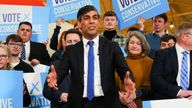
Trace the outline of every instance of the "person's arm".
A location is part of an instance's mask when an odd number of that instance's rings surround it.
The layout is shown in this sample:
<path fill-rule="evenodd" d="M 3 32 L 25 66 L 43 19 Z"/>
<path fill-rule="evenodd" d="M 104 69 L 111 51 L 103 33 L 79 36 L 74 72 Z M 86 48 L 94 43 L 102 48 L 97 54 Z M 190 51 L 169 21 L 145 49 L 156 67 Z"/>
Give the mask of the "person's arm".
<path fill-rule="evenodd" d="M 157 52 L 154 60 L 151 72 L 151 84 L 153 89 L 159 93 L 171 98 L 171 97 L 173 98 L 177 98 L 177 93 L 179 92 L 180 88 L 177 84 L 173 84 L 167 81 L 169 77 L 167 75 L 167 79 L 164 78 L 166 74 L 169 75 L 171 75 L 165 70 L 169 69 L 166 67 L 169 65 L 170 67 L 169 68 L 174 68 L 170 66 L 169 63 L 171 63 L 172 62 L 168 62 L 166 61 L 170 61 L 168 57 L 170 55 L 167 55 L 169 49 L 164 49 L 166 50 L 161 50 Z M 169 78 L 174 78 L 172 77 L 171 77 Z M 177 80 L 175 79 L 174 79 L 172 80 Z M 170 70 L 169 71 L 170 73 Z"/>
<path fill-rule="evenodd" d="M 140 27 L 139 28 L 140 31 L 143 32 L 144 32 L 145 24 L 144 26 L 144 22 L 147 20 L 143 17 L 141 17 L 138 19 L 138 23 Z"/>
<path fill-rule="evenodd" d="M 31 98 L 28 91 L 25 81 L 23 79 L 23 90 L 24 88 L 23 93 L 23 107 L 26 107 L 30 105 L 31 103 Z"/>
<path fill-rule="evenodd" d="M 50 43 L 50 48 L 54 50 L 57 50 L 58 41 L 58 37 L 61 27 L 56 25 L 56 29 L 55 27 L 54 32 L 51 38 Z"/>
<path fill-rule="evenodd" d="M 59 102 L 60 101 L 60 97 L 62 93 L 62 92 L 57 89 L 50 88 L 48 85 L 47 80 L 44 85 L 43 92 L 43 96 L 52 102 Z"/>
<path fill-rule="evenodd" d="M 64 19 L 57 19 L 56 22 L 56 29 L 55 27 L 54 32 L 51 38 L 50 43 L 50 48 L 54 50 L 57 50 L 58 40 L 58 36 L 60 32 L 62 22 L 63 23 L 64 23 Z"/>

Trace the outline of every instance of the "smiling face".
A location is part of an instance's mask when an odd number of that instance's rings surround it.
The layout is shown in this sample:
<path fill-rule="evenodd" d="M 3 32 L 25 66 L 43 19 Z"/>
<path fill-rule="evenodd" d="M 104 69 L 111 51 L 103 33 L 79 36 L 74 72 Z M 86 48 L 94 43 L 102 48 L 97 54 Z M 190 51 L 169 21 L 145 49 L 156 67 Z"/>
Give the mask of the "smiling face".
<path fill-rule="evenodd" d="M 136 36 L 132 36 L 130 39 L 130 41 L 128 43 L 128 49 L 129 53 L 134 54 L 132 55 L 137 55 L 142 53 L 142 49 L 141 42 Z"/>
<path fill-rule="evenodd" d="M 78 19 L 78 24 L 82 31 L 83 36 L 87 39 L 90 40 L 94 39 L 97 35 L 98 34 L 99 24 L 100 26 L 99 16 L 97 12 L 98 11 L 91 10 L 93 11 L 90 11 L 83 15 L 79 21 Z"/>

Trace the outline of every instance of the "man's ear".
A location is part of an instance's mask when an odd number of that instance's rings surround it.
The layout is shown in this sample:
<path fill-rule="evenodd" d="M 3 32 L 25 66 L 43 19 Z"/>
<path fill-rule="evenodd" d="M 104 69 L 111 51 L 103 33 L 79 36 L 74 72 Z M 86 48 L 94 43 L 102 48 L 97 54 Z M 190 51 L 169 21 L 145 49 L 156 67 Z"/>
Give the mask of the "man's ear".
<path fill-rule="evenodd" d="M 82 22 L 78 20 L 77 22 L 77 26 L 79 27 L 80 30 L 82 28 L 80 23 Z"/>

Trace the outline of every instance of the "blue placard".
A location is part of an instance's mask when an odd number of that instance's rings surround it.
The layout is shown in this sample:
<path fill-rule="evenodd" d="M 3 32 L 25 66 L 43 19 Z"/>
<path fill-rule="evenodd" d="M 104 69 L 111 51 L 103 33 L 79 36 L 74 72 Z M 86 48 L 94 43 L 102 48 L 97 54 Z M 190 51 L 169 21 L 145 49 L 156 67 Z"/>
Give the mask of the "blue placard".
<path fill-rule="evenodd" d="M 23 106 L 23 72 L 21 71 L 14 71 L 4 70 L 0 70 L 0 108 L 22 108 Z"/>
<path fill-rule="evenodd" d="M 16 34 L 17 32 L 18 26 L 20 22 L 24 21 L 28 21 L 32 23 L 33 27 L 33 31 L 31 41 L 38 42 L 46 42 L 48 39 L 48 32 L 49 14 L 49 8 L 47 7 L 40 7 L 24 6 L 6 5 L 0 5 L 0 10 L 4 10 L 2 11 L 0 11 L 0 40 L 5 40 L 7 36 L 7 35 L 12 34 Z"/>
<path fill-rule="evenodd" d="M 24 78 L 28 88 L 29 94 L 30 92 L 31 100 L 31 104 L 26 108 L 49 108 L 50 106 L 50 101 L 45 98 L 42 93 L 43 91 L 44 84 L 46 79 L 47 73 L 24 73 Z"/>
<path fill-rule="evenodd" d="M 118 27 L 120 28 L 118 29 L 123 29 L 128 26 L 130 26 L 137 23 L 139 17 L 143 17 L 147 19 L 158 15 L 165 12 L 169 11 L 169 6 L 167 0 L 112 0 L 113 6 L 116 13 L 118 17 L 119 23 Z"/>
<path fill-rule="evenodd" d="M 142 101 L 142 104 L 143 108 L 151 108 L 151 104 L 150 101 Z"/>
<path fill-rule="evenodd" d="M 48 0 L 47 3 L 50 8 L 50 22 L 54 22 L 59 18 L 63 18 L 65 20 L 69 20 L 76 19 L 78 10 L 82 7 L 86 5 L 91 5 L 95 6 L 99 13 L 100 13 L 100 9 L 99 0 Z"/>

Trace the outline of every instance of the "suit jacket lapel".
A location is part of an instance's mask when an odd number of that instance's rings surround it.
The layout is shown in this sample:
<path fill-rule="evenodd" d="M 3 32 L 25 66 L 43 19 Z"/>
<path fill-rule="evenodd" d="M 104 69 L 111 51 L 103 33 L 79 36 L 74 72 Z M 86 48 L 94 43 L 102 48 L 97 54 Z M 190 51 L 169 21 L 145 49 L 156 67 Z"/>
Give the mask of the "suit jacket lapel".
<path fill-rule="evenodd" d="M 106 48 L 105 43 L 105 39 L 101 37 L 99 39 L 99 57 L 100 67 L 100 71 L 101 75 L 100 73 L 101 77 L 101 82 L 104 80 L 102 80 L 104 75 L 105 69 L 104 71 L 105 67 L 105 62 L 106 58 L 105 60 L 106 56 L 104 52 L 104 51 Z"/>
<path fill-rule="evenodd" d="M 77 44 L 77 50 L 76 48 L 77 52 L 78 58 L 77 57 L 79 64 L 78 62 L 79 66 L 78 65 L 79 68 L 79 73 L 80 71 L 79 75 L 80 73 L 80 78 L 83 85 L 84 83 L 84 53 L 83 42 L 82 41 L 78 43 Z"/>
<path fill-rule="evenodd" d="M 36 50 L 33 50 L 33 46 L 32 48 L 33 44 L 30 40 L 30 50 L 29 57 L 29 61 L 33 60 L 32 59 L 31 57 L 32 57 L 33 52 L 31 52 Z"/>
<path fill-rule="evenodd" d="M 171 52 L 170 55 L 169 55 L 173 64 L 174 70 L 176 73 L 175 73 L 177 76 L 178 72 L 178 59 L 176 49 L 176 47 L 172 47 L 171 49 L 170 47 Z"/>

